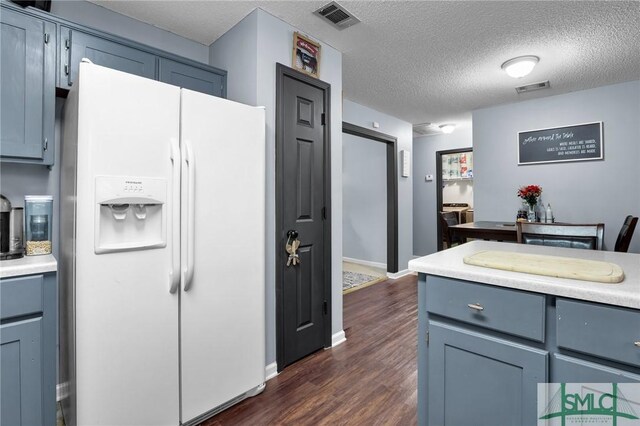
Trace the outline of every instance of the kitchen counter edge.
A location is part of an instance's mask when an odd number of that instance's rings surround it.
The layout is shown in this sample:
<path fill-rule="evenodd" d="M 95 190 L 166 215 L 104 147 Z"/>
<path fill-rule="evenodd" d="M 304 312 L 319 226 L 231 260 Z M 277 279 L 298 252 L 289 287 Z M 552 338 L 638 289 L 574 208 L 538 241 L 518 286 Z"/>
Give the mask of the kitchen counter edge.
<path fill-rule="evenodd" d="M 595 251 L 484 241 L 474 241 L 426 256 L 411 260 L 409 266 L 410 271 L 459 279 L 509 288 L 629 308 L 640 310 L 640 254 L 603 251 Z M 483 250 L 498 250 L 514 252 L 569 257 L 608 262 L 619 265 L 625 273 L 625 280 L 618 284 L 600 283 L 508 271 L 464 264 L 463 258 Z"/>
<path fill-rule="evenodd" d="M 57 271 L 57 262 L 55 258 L 52 254 L 47 255 L 33 256 L 25 256 L 19 259 L 6 260 L 0 261 L 0 279 L 45 273 Z"/>

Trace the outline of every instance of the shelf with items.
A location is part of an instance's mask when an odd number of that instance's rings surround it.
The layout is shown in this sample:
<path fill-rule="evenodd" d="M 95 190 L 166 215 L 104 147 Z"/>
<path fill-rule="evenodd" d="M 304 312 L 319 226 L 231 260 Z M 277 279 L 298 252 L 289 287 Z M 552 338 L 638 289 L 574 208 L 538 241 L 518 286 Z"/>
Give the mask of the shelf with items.
<path fill-rule="evenodd" d="M 459 181 L 473 181 L 473 152 L 463 152 L 461 153 L 442 155 L 442 179 L 444 182 Z"/>

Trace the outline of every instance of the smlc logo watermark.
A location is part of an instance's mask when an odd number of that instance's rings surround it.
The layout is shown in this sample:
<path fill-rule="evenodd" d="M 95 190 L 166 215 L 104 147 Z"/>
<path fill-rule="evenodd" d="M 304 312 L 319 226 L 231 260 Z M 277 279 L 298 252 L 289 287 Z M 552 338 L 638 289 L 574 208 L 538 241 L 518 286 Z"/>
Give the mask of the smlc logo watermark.
<path fill-rule="evenodd" d="M 598 425 L 623 426 L 640 426 L 640 383 L 539 383 L 537 391 L 538 426 L 551 426 L 582 425 L 594 426 Z"/>

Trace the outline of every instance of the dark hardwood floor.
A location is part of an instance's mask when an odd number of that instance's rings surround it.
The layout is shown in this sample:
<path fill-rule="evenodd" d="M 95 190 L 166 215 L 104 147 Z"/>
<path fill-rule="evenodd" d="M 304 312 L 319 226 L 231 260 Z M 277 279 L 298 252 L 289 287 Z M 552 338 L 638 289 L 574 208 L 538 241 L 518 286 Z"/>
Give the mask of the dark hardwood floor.
<path fill-rule="evenodd" d="M 333 349 L 321 350 L 290 366 L 268 382 L 265 391 L 254 398 L 250 398 L 206 421 L 202 426 L 234 425 L 416 425 L 417 389 L 417 280 L 416 276 L 408 276 L 394 281 L 388 280 L 344 296 L 344 325 L 347 341 Z"/>

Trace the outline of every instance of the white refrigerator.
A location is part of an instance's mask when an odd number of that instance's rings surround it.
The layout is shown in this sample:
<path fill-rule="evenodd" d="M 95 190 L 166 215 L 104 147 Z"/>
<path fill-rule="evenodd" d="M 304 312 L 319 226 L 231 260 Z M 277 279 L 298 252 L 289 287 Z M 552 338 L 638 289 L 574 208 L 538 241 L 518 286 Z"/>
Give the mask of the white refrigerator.
<path fill-rule="evenodd" d="M 64 289 L 63 341 L 68 342 L 63 350 L 71 394 L 65 404 L 68 425 L 167 425 L 194 424 L 265 388 L 265 109 L 244 105 L 83 62 L 65 106 L 61 190 L 61 229 L 62 257 L 60 282 Z"/>

